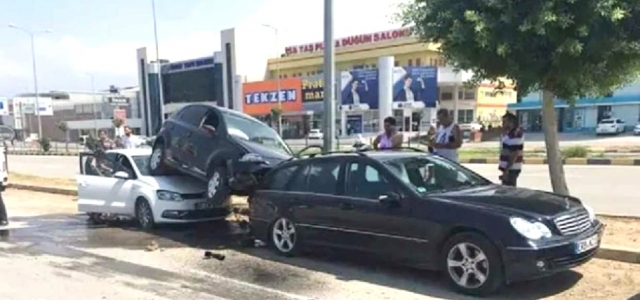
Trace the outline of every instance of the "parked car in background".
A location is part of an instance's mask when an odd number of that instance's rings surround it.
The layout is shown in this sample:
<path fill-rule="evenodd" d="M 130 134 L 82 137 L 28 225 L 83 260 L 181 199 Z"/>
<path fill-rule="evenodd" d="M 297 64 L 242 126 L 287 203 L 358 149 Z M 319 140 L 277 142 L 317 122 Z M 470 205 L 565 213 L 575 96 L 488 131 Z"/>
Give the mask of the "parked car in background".
<path fill-rule="evenodd" d="M 195 104 L 186 106 L 164 122 L 153 144 L 153 151 L 148 165 L 152 174 L 161 175 L 176 172 L 193 177 L 207 183 L 206 198 L 217 206 L 227 201 L 231 194 L 248 195 L 266 172 L 283 161 L 291 158 L 293 154 L 288 146 L 272 128 L 252 117 L 232 110 L 205 104 Z"/>
<path fill-rule="evenodd" d="M 640 124 L 636 124 L 638 125 L 635 125 L 634 129 L 633 133 L 634 131 L 634 135 L 640 135 Z"/>
<path fill-rule="evenodd" d="M 107 217 L 122 216 L 135 218 L 141 228 L 150 229 L 159 223 L 182 223 L 217 220 L 224 220 L 230 212 L 231 202 L 226 202 L 214 207 L 205 197 L 205 184 L 184 176 L 152 176 L 149 171 L 148 164 L 151 153 L 151 148 L 137 148 L 135 149 L 121 149 L 95 153 L 84 153 L 80 155 L 80 173 L 77 177 L 78 189 L 78 211 L 88 214 L 91 220 L 99 223 Z"/>
<path fill-rule="evenodd" d="M 540 191 L 497 185 L 460 165 L 443 158 L 420 152 L 413 153 L 393 151 L 367 151 L 350 154 L 330 154 L 286 162 L 270 171 L 260 187 L 249 197 L 251 230 L 255 237 L 268 243 L 275 252 L 287 256 L 295 255 L 304 247 L 326 246 L 375 254 L 389 261 L 416 267 L 441 271 L 453 288 L 465 294 L 478 295 L 491 294 L 507 283 L 545 276 L 580 265 L 590 260 L 598 250 L 604 227 L 596 218 L 593 210 L 577 198 Z"/>
<path fill-rule="evenodd" d="M 308 138 L 311 139 L 323 139 L 323 134 L 320 129 L 312 129 L 309 131 Z"/>
<path fill-rule="evenodd" d="M 626 124 L 624 120 L 616 118 L 609 119 L 605 119 L 600 121 L 597 126 L 596 131 L 596 135 L 611 134 L 618 134 L 623 133 L 627 130 L 625 128 Z"/>

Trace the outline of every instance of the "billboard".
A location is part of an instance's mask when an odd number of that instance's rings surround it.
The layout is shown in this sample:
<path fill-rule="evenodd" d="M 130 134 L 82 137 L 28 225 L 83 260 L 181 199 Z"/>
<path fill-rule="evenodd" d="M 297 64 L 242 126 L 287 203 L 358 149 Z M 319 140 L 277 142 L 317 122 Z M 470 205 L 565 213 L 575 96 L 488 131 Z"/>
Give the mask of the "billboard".
<path fill-rule="evenodd" d="M 317 102 L 322 102 L 324 99 L 324 82 L 323 75 L 317 75 L 313 76 L 307 77 L 302 78 L 301 86 L 302 96 L 302 103 Z"/>
<path fill-rule="evenodd" d="M 438 96 L 437 77 L 437 67 L 394 67 L 393 72 L 393 109 L 406 108 L 425 108 L 423 107 L 435 108 L 437 103 Z"/>
<path fill-rule="evenodd" d="M 48 97 L 39 97 L 37 103 L 38 101 L 39 108 L 36 113 L 35 105 L 36 101 L 35 97 L 14 97 L 13 100 L 14 106 L 22 105 L 23 111 L 26 114 L 34 114 L 44 116 L 54 116 L 53 107 L 53 102 L 52 98 Z"/>
<path fill-rule="evenodd" d="M 280 104 L 283 112 L 292 111 L 303 111 L 302 103 L 301 82 L 301 78 L 289 78 L 287 79 L 262 81 L 258 82 L 243 83 L 243 112 L 250 115 L 265 115 L 270 114 L 273 108 L 278 108 Z"/>
<path fill-rule="evenodd" d="M 0 97 L 0 115 L 2 116 L 9 115 L 9 105 L 8 98 L 6 98 Z"/>
<path fill-rule="evenodd" d="M 378 69 L 363 69 L 361 70 L 354 70 L 341 73 L 340 83 L 341 89 L 341 104 L 344 109 L 355 110 L 378 109 L 379 97 Z"/>

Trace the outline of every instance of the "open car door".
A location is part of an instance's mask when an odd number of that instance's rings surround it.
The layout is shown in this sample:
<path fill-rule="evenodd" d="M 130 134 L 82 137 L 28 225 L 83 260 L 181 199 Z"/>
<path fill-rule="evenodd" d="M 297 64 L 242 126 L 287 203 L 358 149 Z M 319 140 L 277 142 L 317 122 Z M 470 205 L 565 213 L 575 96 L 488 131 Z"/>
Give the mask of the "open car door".
<path fill-rule="evenodd" d="M 89 213 L 117 213 L 114 206 L 110 202 L 115 197 L 110 197 L 111 190 L 119 179 L 113 178 L 116 163 L 109 157 L 110 152 L 101 157 L 97 157 L 92 153 L 81 153 L 79 156 L 79 174 L 76 176 L 78 189 L 78 211 Z"/>

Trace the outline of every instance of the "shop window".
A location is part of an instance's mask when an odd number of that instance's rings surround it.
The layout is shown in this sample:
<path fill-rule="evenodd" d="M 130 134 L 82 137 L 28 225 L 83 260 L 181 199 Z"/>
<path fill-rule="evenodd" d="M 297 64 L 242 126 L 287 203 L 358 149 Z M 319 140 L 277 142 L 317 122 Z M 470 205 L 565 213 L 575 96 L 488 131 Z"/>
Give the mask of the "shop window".
<path fill-rule="evenodd" d="M 458 123 L 461 124 L 465 124 L 472 123 L 474 120 L 474 111 L 472 110 L 458 110 Z"/>
<path fill-rule="evenodd" d="M 413 60 L 411 59 L 408 60 L 408 65 L 409 67 L 413 66 Z"/>
<path fill-rule="evenodd" d="M 440 95 L 440 100 L 444 100 L 444 101 L 448 100 L 452 100 L 453 98 L 453 93 L 451 92 L 442 92 Z"/>
<path fill-rule="evenodd" d="M 421 66 L 422 64 L 421 65 L 421 60 L 420 58 L 416 58 L 415 63 L 416 66 Z"/>
<path fill-rule="evenodd" d="M 468 100 L 475 100 L 475 90 L 469 90 L 465 89 L 464 92 L 464 98 L 461 99 Z"/>

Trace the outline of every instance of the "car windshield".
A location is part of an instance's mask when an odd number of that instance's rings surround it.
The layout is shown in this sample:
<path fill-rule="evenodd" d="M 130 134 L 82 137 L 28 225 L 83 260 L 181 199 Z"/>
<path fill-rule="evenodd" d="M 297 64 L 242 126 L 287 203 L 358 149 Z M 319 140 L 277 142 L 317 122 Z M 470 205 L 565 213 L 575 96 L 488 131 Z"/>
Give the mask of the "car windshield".
<path fill-rule="evenodd" d="M 420 156 L 390 160 L 383 162 L 394 174 L 404 182 L 420 193 L 441 192 L 456 190 L 486 185 L 490 185 L 491 182 L 482 177 L 459 165 L 440 157 L 423 155 L 425 156 Z"/>
<path fill-rule="evenodd" d="M 613 124 L 614 122 L 614 120 L 604 120 L 599 123 L 601 124 Z"/>
<path fill-rule="evenodd" d="M 136 156 L 132 156 L 134 163 L 138 169 L 140 175 L 145 176 L 151 176 L 150 171 L 148 165 L 150 155 L 140 155 Z"/>
<path fill-rule="evenodd" d="M 222 114 L 226 124 L 229 134 L 236 136 L 236 137 L 260 144 L 271 149 L 288 155 L 292 155 L 290 148 L 274 130 L 265 124 L 255 119 L 228 112 L 223 112 Z"/>

